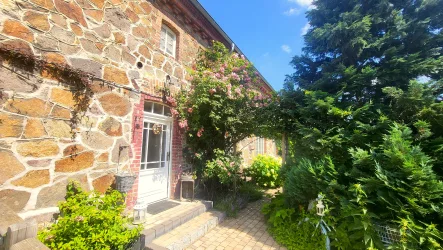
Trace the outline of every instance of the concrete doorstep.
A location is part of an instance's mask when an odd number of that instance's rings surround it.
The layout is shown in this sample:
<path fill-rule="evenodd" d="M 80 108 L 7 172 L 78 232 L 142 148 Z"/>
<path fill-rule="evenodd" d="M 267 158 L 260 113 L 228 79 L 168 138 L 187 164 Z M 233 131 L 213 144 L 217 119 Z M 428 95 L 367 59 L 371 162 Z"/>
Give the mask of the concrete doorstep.
<path fill-rule="evenodd" d="M 211 210 L 200 215 L 179 226 L 173 230 L 157 238 L 147 245 L 147 249 L 158 250 L 162 250 L 166 249 L 171 250 L 180 250 L 184 249 L 196 241 L 218 225 L 223 221 L 225 217 L 225 213 L 219 212 L 220 211 Z"/>
<path fill-rule="evenodd" d="M 174 249 L 182 249 L 191 244 L 210 230 L 218 225 L 224 218 L 226 214 L 212 210 L 213 205 L 211 201 L 194 201 L 192 202 L 180 202 L 180 205 L 151 216 L 147 220 L 145 224 L 145 228 L 142 232 L 140 240 L 133 246 L 132 250 L 151 249 L 155 250 Z"/>

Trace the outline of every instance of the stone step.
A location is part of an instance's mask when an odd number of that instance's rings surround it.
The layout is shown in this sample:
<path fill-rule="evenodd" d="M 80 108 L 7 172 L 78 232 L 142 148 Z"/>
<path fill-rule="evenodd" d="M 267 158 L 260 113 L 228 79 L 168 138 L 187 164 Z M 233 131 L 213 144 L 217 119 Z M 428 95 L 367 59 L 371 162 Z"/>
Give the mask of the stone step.
<path fill-rule="evenodd" d="M 146 246 L 156 239 L 198 216 L 212 209 L 212 201 L 195 201 L 193 202 L 181 202 L 179 206 L 174 207 L 165 211 L 152 216 L 148 218 L 145 224 L 145 228 L 142 233 L 143 241 L 145 246 Z"/>
<path fill-rule="evenodd" d="M 180 250 L 184 249 L 196 241 L 204 235 L 223 221 L 225 217 L 225 213 L 213 210 L 210 210 L 198 216 L 179 226 L 173 230 L 168 233 L 161 236 L 157 238 L 147 245 L 147 249 L 156 250 L 163 250 L 167 249 L 172 250 Z"/>

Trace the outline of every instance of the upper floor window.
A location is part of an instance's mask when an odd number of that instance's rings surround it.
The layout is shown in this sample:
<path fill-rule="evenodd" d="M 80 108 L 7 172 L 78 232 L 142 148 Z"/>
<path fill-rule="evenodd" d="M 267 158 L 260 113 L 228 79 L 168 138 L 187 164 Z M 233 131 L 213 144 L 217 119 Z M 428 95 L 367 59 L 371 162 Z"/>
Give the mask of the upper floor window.
<path fill-rule="evenodd" d="M 175 58 L 176 50 L 176 39 L 177 37 L 175 33 L 169 28 L 165 25 L 162 25 L 161 34 L 160 49 L 165 53 Z"/>

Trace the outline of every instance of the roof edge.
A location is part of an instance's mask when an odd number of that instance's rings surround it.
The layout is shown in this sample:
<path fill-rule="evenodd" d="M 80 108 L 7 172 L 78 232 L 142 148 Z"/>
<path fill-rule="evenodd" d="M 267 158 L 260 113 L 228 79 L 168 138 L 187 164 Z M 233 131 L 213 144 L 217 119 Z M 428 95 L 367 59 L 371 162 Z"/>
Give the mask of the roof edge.
<path fill-rule="evenodd" d="M 198 0 L 189 0 L 203 15 L 213 26 L 223 37 L 228 43 L 236 45 L 234 49 L 238 54 L 243 55 L 250 61 L 247 57 L 235 43 L 226 33 L 212 17 L 206 10 L 199 2 Z M 261 78 L 265 83 L 271 90 L 271 91 L 276 92 L 275 90 L 257 68 L 253 65 L 254 68 Z"/>

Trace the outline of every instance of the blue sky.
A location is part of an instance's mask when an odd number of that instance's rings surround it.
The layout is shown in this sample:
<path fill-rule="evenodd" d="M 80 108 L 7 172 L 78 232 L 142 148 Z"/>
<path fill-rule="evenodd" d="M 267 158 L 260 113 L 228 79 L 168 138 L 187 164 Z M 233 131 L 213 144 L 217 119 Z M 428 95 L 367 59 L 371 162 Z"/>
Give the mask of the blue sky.
<path fill-rule="evenodd" d="M 207 0 L 198 0 L 202 5 L 252 62 L 274 88 L 279 91 L 282 87 L 286 74 L 291 74 L 293 70 L 289 63 L 294 55 L 300 54 L 303 46 L 303 32 L 308 28 L 305 13 L 311 6 L 312 0 L 225 0 L 221 1 Z"/>

